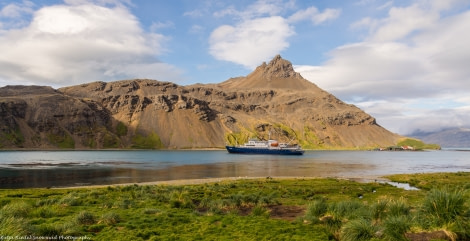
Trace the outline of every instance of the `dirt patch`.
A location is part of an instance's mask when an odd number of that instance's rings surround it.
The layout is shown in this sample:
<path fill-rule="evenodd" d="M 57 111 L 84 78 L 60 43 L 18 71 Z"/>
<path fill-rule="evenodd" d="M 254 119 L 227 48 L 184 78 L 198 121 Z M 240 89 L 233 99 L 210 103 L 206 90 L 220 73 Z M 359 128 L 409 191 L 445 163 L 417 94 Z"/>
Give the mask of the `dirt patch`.
<path fill-rule="evenodd" d="M 270 211 L 270 216 L 271 218 L 287 220 L 292 221 L 299 217 L 304 215 L 305 209 L 304 207 L 298 206 L 292 206 L 278 205 L 275 205 L 267 207 Z"/>
<path fill-rule="evenodd" d="M 430 232 L 412 233 L 408 233 L 405 235 L 407 239 L 411 240 L 412 241 L 429 241 L 438 239 L 439 240 L 447 240 L 451 241 L 452 239 L 443 231 L 433 231 L 435 232 Z"/>
<path fill-rule="evenodd" d="M 305 208 L 300 206 L 296 206 L 276 205 L 272 205 L 265 207 L 269 210 L 269 214 L 270 218 L 287 220 L 289 221 L 293 221 L 297 218 L 304 215 L 305 211 Z M 251 214 L 253 208 L 254 207 L 251 206 L 247 207 L 241 207 L 238 209 L 239 213 L 239 215 L 244 216 Z"/>
<path fill-rule="evenodd" d="M 277 219 L 281 219 L 291 221 L 293 221 L 299 217 L 303 216 L 305 212 L 305 208 L 301 206 L 296 206 L 276 205 L 271 205 L 266 207 L 267 210 L 269 210 L 269 214 L 270 218 Z M 236 208 L 238 215 L 243 216 L 247 216 L 251 214 L 253 210 L 254 206 L 243 206 Z M 201 213 L 207 213 L 209 210 L 206 208 L 200 208 L 196 210 Z M 229 211 L 230 210 L 224 210 L 225 213 Z"/>

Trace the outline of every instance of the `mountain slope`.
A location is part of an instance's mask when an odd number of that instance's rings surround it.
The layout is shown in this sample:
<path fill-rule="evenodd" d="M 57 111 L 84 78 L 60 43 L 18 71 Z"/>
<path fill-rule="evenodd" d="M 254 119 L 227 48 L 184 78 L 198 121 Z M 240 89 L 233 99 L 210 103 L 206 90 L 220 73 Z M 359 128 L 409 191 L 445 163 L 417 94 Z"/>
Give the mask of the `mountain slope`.
<path fill-rule="evenodd" d="M 130 148 L 221 148 L 227 143 L 242 143 L 251 137 L 268 138 L 269 134 L 280 141 L 295 141 L 307 148 L 359 148 L 394 145 L 400 137 L 377 125 L 375 119 L 355 106 L 346 104 L 327 92 L 322 90 L 294 71 L 290 62 L 277 55 L 269 64 L 264 63 L 246 77 L 234 78 L 218 84 L 180 86 L 174 83 L 151 80 L 127 80 L 111 82 L 96 82 L 61 88 L 48 93 L 64 100 L 50 99 L 58 103 L 50 103 L 46 120 L 57 128 L 56 132 L 73 139 L 74 148 L 107 148 L 111 147 Z M 26 140 L 33 136 L 39 136 L 36 142 L 23 141 L 22 146 L 29 148 L 49 147 L 59 145 L 47 138 L 52 130 L 39 128 L 33 124 L 39 121 L 35 116 L 38 112 L 31 106 L 49 106 L 45 100 L 31 102 L 17 89 L 15 94 L 8 97 L 0 97 L 0 110 L 9 118 L 2 118 L 0 125 L 0 141 L 5 148 L 20 147 L 13 140 L 7 130 L 16 129 L 15 133 Z M 0 88 L 0 94 L 10 92 L 12 87 Z M 55 106 L 62 101 L 70 110 Z M 13 99 L 21 105 L 13 108 L 10 103 Z M 46 94 L 38 92 L 35 98 L 41 99 Z M 19 108 L 26 114 L 22 115 L 15 114 Z M 73 123 L 73 128 L 68 127 L 67 122 Z M 74 109 L 74 115 L 69 114 Z"/>
<path fill-rule="evenodd" d="M 268 64 L 264 63 L 258 67 L 251 73 L 245 77 L 234 78 L 219 84 L 217 86 L 224 89 L 279 89 L 301 91 L 319 91 L 320 89 L 314 84 L 303 78 L 299 73 L 295 72 L 292 65 L 289 61 L 285 60 L 279 55 L 276 55 Z"/>
<path fill-rule="evenodd" d="M 426 142 L 431 143 L 436 143 L 444 147 L 457 148 L 466 147 L 470 147 L 470 129 L 466 128 L 451 128 L 453 129 L 448 129 L 440 131 L 427 133 L 416 133 L 412 134 L 412 136 L 420 139 Z"/>

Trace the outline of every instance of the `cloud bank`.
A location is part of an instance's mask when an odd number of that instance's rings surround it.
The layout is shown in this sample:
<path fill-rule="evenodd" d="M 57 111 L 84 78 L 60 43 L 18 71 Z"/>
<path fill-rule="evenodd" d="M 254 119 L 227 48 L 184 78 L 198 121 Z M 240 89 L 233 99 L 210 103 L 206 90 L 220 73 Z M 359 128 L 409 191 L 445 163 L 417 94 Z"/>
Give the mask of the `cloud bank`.
<path fill-rule="evenodd" d="M 354 103 L 378 118 L 382 124 L 399 133 L 408 134 L 418 129 L 422 131 L 435 131 L 441 128 L 470 125 L 466 120 L 470 119 L 470 102 L 467 96 L 470 91 L 470 70 L 467 66 L 470 61 L 470 11 L 465 11 L 446 18 L 445 13 L 452 9 L 452 4 L 459 5 L 458 1 L 451 2 L 435 1 L 421 1 L 410 6 L 390 8 L 386 17 L 381 19 L 364 18 L 350 25 L 352 30 L 365 29 L 368 33 L 364 41 L 340 46 L 329 53 L 329 59 L 322 66 L 296 66 L 296 70 L 306 78 L 346 101 Z"/>
<path fill-rule="evenodd" d="M 214 16 L 218 17 L 233 16 L 237 21 L 232 25 L 223 25 L 216 28 L 211 34 L 209 38 L 209 42 L 210 46 L 209 51 L 212 56 L 219 60 L 229 61 L 238 64 L 242 65 L 249 69 L 253 69 L 261 63 L 278 54 L 289 47 L 288 37 L 295 35 L 294 24 L 301 21 L 310 20 L 312 24 L 317 25 L 336 18 L 340 15 L 341 11 L 337 9 L 325 9 L 323 12 L 312 6 L 304 10 L 298 10 L 288 17 L 283 17 L 281 13 L 284 9 L 292 8 L 291 2 L 273 1 L 258 1 L 248 7 L 243 11 L 239 11 L 231 7 L 215 12 Z"/>
<path fill-rule="evenodd" d="M 67 85 L 98 80 L 111 80 L 142 77 L 173 81 L 179 81 L 181 72 L 175 67 L 158 61 L 156 57 L 166 50 L 162 46 L 166 40 L 165 36 L 156 33 L 146 32 L 141 29 L 139 22 L 120 1 L 98 1 L 94 3 L 88 1 L 68 0 L 66 4 L 49 6 L 34 10 L 31 2 L 25 1 L 19 5 L 11 4 L 4 7 L 1 11 L 2 28 L 0 34 L 0 82 L 15 82 L 19 84 L 43 84 Z M 11 22 L 20 17 L 24 18 L 24 14 L 31 14 L 31 21 L 19 26 L 11 26 Z M 28 6 L 27 10 L 20 10 L 16 7 Z"/>

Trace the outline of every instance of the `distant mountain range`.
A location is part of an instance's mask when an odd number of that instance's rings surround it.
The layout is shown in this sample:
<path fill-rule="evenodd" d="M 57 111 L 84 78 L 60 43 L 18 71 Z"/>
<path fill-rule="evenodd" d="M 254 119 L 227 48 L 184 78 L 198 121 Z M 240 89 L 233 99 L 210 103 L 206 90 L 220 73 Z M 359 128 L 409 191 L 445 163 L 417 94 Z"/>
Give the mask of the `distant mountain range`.
<path fill-rule="evenodd" d="M 218 84 L 199 84 L 182 86 L 169 82 L 144 79 L 126 80 L 111 82 L 95 82 L 56 89 L 45 86 L 7 86 L 0 88 L 0 148 L 54 149 L 59 148 L 92 149 L 117 148 L 155 148 L 176 149 L 199 148 L 223 148 L 226 143 L 243 143 L 250 138 L 266 139 L 270 136 L 284 142 L 296 142 L 308 149 L 345 149 L 366 148 L 395 145 L 402 137 L 387 130 L 377 124 L 374 118 L 355 106 L 345 103 L 305 79 L 293 69 L 292 64 L 278 55 L 267 64 L 263 63 L 246 77 L 232 78 Z"/>
<path fill-rule="evenodd" d="M 433 143 L 438 144 L 442 147 L 457 148 L 465 147 L 470 149 L 470 128 L 450 128 L 452 129 L 447 129 L 439 131 L 433 132 L 417 132 L 412 134 L 411 136 L 422 140 L 427 143 Z"/>

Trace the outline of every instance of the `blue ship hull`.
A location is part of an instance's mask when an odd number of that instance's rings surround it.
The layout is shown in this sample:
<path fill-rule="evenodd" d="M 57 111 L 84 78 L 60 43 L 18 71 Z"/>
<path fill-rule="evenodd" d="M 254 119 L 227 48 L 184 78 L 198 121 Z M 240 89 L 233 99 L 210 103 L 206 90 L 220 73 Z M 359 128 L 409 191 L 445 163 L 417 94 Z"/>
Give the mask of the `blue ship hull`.
<path fill-rule="evenodd" d="M 226 148 L 229 153 L 244 154 L 262 154 L 283 155 L 303 155 L 304 151 L 300 149 L 278 149 L 258 148 L 248 148 L 244 147 L 226 146 Z"/>

